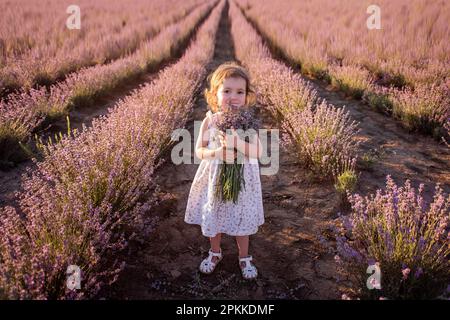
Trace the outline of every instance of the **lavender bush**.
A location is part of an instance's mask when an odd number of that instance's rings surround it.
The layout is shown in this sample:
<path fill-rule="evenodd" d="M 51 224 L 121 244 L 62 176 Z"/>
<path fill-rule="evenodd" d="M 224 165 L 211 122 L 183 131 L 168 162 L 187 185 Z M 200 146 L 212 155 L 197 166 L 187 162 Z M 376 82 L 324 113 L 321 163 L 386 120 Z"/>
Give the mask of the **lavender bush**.
<path fill-rule="evenodd" d="M 444 136 L 444 132 L 439 132 L 444 126 L 446 121 L 450 116 L 450 88 L 445 85 L 426 85 L 418 84 L 413 91 L 408 88 L 400 91 L 395 91 L 390 95 L 393 102 L 393 116 L 401 120 L 402 124 L 410 131 L 418 131 L 430 134 L 438 138 Z"/>
<path fill-rule="evenodd" d="M 301 112 L 289 114 L 286 118 L 291 125 L 287 129 L 290 135 L 290 142 L 295 146 L 299 153 L 298 155 L 304 165 L 312 170 L 317 176 L 325 178 L 336 178 L 347 169 L 355 171 L 356 162 L 357 158 L 356 154 L 359 144 L 354 138 L 359 131 L 357 122 L 351 120 L 349 115 L 344 108 L 338 109 L 330 105 L 323 101 L 315 110 L 310 107 Z M 350 167 L 346 167 L 348 160 L 351 162 Z"/>
<path fill-rule="evenodd" d="M 366 104 L 376 111 L 384 114 L 390 116 L 392 115 L 393 103 L 390 95 L 391 89 L 383 87 L 374 85 L 370 90 L 365 90 L 363 94 L 362 99 Z"/>
<path fill-rule="evenodd" d="M 372 87 L 373 81 L 372 77 L 367 70 L 360 67 L 350 66 L 340 66 L 332 65 L 328 68 L 331 79 L 331 82 L 333 86 L 342 91 L 348 95 L 358 99 L 362 98 L 364 92 L 368 90 Z"/>
<path fill-rule="evenodd" d="M 352 193 L 355 189 L 358 182 L 359 176 L 356 172 L 356 158 L 349 159 L 349 157 L 340 162 L 343 164 L 342 167 L 335 171 L 333 175 L 335 180 L 334 186 L 340 197 L 340 204 L 342 208 L 347 209 L 350 204 L 347 197 L 347 194 Z"/>
<path fill-rule="evenodd" d="M 0 24 L 0 33 L 2 40 L 0 52 L 0 92 L 7 92 L 13 89 L 29 89 L 39 85 L 49 85 L 65 77 L 68 73 L 75 72 L 84 67 L 111 62 L 112 60 L 119 59 L 137 50 L 142 42 L 153 37 L 169 25 L 176 22 L 184 17 L 198 5 L 198 1 L 184 1 L 176 0 L 148 2 L 140 0 L 126 4 L 119 1 L 101 0 L 94 3 L 84 0 L 78 1 L 77 5 L 82 9 L 82 32 L 66 32 L 65 27 L 65 22 L 61 13 L 66 12 L 67 4 L 55 0 L 49 0 L 44 7 L 32 1 L 21 1 L 17 3 L 0 3 L 0 9 L 3 14 Z M 133 19 L 128 18 L 131 14 Z"/>
<path fill-rule="evenodd" d="M 7 100 L 0 101 L 0 133 L 6 133 L 0 136 L 0 150 L 5 151 L 1 153 L 0 160 L 7 161 L 18 160 L 9 155 L 19 147 L 18 142 L 24 142 L 37 127 L 48 121 L 66 114 L 70 109 L 83 105 L 89 105 L 94 98 L 101 96 L 116 88 L 125 81 L 154 68 L 173 55 L 197 24 L 209 11 L 214 4 L 213 2 L 207 2 L 194 10 L 184 19 L 168 27 L 152 39 L 141 44 L 139 50 L 132 54 L 108 64 L 82 69 L 78 72 L 71 74 L 63 81 L 51 86 L 48 91 L 45 87 L 29 91 L 25 90 L 21 92 L 10 95 Z M 6 150 L 12 145 L 12 150 Z"/>
<path fill-rule="evenodd" d="M 290 68 L 271 58 L 270 53 L 263 43 L 261 38 L 246 20 L 235 3 L 231 2 L 230 9 L 231 31 L 237 56 L 249 70 L 259 90 L 260 100 L 266 104 L 268 109 L 287 134 L 284 142 L 294 147 L 300 160 L 319 176 L 332 177 L 340 174 L 349 158 L 354 166 L 358 144 L 353 140 L 357 132 L 357 123 L 351 122 L 349 114 L 343 109 L 338 109 L 323 101 L 319 103 L 317 99 L 317 92 Z"/>
<path fill-rule="evenodd" d="M 449 242 L 450 196 L 444 193 L 439 184 L 436 185 L 432 203 L 428 205 L 423 198 L 424 183 L 420 184 L 417 192 L 407 179 L 403 187 L 398 187 L 388 174 L 385 190 L 377 190 L 376 195 L 372 195 L 363 197 L 358 194 L 349 195 L 352 211 L 350 215 L 342 218 L 342 223 L 337 239 L 337 247 L 339 259 L 357 285 L 359 290 L 358 294 L 363 298 L 414 299 L 426 299 L 435 298 L 442 294 L 450 281 L 450 263 L 449 259 L 450 251 Z M 367 266 L 378 264 L 381 270 L 381 290 L 367 290 L 366 281 L 369 276 L 366 272 Z"/>

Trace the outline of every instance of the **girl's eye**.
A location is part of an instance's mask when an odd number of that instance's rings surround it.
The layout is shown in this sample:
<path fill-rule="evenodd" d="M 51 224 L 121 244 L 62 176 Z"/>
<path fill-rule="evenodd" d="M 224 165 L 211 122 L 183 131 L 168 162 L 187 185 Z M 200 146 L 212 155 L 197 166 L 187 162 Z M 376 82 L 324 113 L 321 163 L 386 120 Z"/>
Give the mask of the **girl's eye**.
<path fill-rule="evenodd" d="M 239 94 L 243 94 L 245 92 L 240 91 Z"/>

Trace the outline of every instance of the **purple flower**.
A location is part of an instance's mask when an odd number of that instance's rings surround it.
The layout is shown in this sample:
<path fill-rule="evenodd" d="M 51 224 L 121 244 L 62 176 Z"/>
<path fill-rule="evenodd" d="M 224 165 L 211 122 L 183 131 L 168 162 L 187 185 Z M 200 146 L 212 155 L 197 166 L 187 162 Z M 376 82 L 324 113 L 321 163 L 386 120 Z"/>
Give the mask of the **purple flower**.
<path fill-rule="evenodd" d="M 215 189 L 215 197 L 220 201 L 226 202 L 233 200 L 233 204 L 238 202 L 240 190 L 245 187 L 245 181 L 243 171 L 243 164 L 238 162 L 237 157 L 233 163 L 219 163 L 219 181 Z M 229 129 L 243 130 L 246 131 L 250 129 L 259 130 L 260 122 L 255 116 L 254 112 L 250 110 L 241 109 L 237 111 L 228 111 L 220 113 L 217 117 L 214 118 L 215 125 L 217 129 L 225 133 Z M 245 135 L 248 132 L 244 132 Z"/>
<path fill-rule="evenodd" d="M 417 280 L 423 273 L 423 270 L 420 266 L 416 271 L 414 275 L 414 276 Z"/>
<path fill-rule="evenodd" d="M 214 118 L 214 122 L 216 127 L 221 131 L 225 133 L 227 129 L 241 129 L 245 131 L 250 129 L 259 130 L 261 127 L 261 121 L 256 117 L 254 109 L 251 108 L 249 109 L 242 108 L 236 112 L 232 111 L 222 112 L 219 116 Z"/>

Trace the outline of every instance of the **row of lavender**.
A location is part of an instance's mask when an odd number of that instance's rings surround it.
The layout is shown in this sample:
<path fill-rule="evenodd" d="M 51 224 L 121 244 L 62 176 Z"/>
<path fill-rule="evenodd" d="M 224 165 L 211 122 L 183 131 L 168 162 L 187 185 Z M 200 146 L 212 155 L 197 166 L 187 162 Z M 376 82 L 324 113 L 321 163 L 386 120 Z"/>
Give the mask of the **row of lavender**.
<path fill-rule="evenodd" d="M 57 144 L 46 147 L 46 159 L 37 165 L 37 169 L 23 178 L 23 191 L 18 195 L 20 210 L 9 207 L 1 209 L 0 226 L 2 233 L 0 240 L 0 296 L 10 298 L 62 299 L 95 297 L 103 286 L 114 282 L 125 265 L 119 257 L 130 240 L 144 240 L 156 222 L 150 211 L 157 200 L 155 193 L 158 188 L 154 181 L 155 171 L 162 163 L 161 153 L 172 143 L 170 139 L 172 131 L 185 124 L 189 115 L 192 111 L 194 99 L 206 74 L 206 65 L 213 56 L 216 31 L 224 5 L 221 1 L 198 31 L 195 40 L 177 63 L 161 71 L 158 80 L 142 87 L 116 105 L 109 115 L 95 120 L 92 127 L 80 133 L 66 136 Z M 66 286 L 66 272 L 71 265 L 80 267 L 82 272 L 81 290 L 73 291 Z"/>
<path fill-rule="evenodd" d="M 349 120 L 349 115 L 342 110 L 337 110 L 331 105 L 318 101 L 316 92 L 289 68 L 271 58 L 268 49 L 261 38 L 247 21 L 237 5 L 232 1 L 230 11 L 230 16 L 232 23 L 232 33 L 237 57 L 247 66 L 260 91 L 262 100 L 267 104 L 267 108 L 288 134 L 284 141 L 293 146 L 301 160 L 318 175 L 335 177 L 337 190 L 345 193 L 351 205 L 351 215 L 342 218 L 336 232 L 337 248 L 330 248 L 337 253 L 336 260 L 357 286 L 355 296 L 375 298 L 433 298 L 441 294 L 450 281 L 449 242 L 450 195 L 445 195 L 439 185 L 436 185 L 433 204 L 427 205 L 422 196 L 424 185 L 416 192 L 407 180 L 404 187 L 397 187 L 392 179 L 388 175 L 386 190 L 378 190 L 376 196 L 362 197 L 357 194 L 352 195 L 351 191 L 357 180 L 355 171 L 356 151 L 359 145 L 353 142 L 353 137 L 357 131 L 357 125 Z M 371 283 L 377 290 L 369 290 L 366 284 L 368 266 L 381 269 L 382 283 Z"/>
<path fill-rule="evenodd" d="M 258 2 L 246 0 L 239 0 L 239 4 L 274 48 L 295 65 L 300 66 L 303 73 L 325 80 L 338 89 L 355 98 L 361 99 L 374 109 L 398 119 L 407 130 L 418 131 L 431 135 L 438 140 L 448 141 L 450 137 L 446 125 L 450 120 L 450 103 L 448 41 L 449 34 L 448 23 L 448 3 L 443 2 L 431 4 L 422 0 L 405 3 L 383 1 L 377 4 L 381 7 L 383 30 L 369 30 L 366 26 L 366 8 L 368 4 L 358 1 L 350 1 L 343 5 L 327 0 L 302 2 L 300 6 L 284 0 L 273 2 Z"/>
<path fill-rule="evenodd" d="M 49 85 L 71 73 L 82 68 L 111 61 L 125 56 L 137 50 L 143 41 L 154 36 L 167 26 L 180 20 L 199 4 L 199 0 L 183 1 L 176 0 L 166 1 L 135 1 L 126 4 L 121 2 L 101 1 L 91 2 L 83 0 L 77 2 L 80 12 L 80 30 L 67 28 L 65 19 L 69 17 L 66 11 L 68 4 L 60 1 L 51 1 L 44 6 L 28 0 L 22 0 L 14 3 L 0 4 L 2 19 L 0 23 L 0 80 L 0 97 L 14 89 L 23 89 L 28 90 L 36 85 Z"/>
<path fill-rule="evenodd" d="M 319 101 L 317 93 L 310 85 L 291 69 L 272 58 L 268 48 L 263 44 L 263 40 L 246 20 L 238 7 L 233 1 L 230 10 L 232 25 L 231 31 L 235 43 L 236 57 L 244 63 L 251 73 L 261 95 L 260 100 L 266 104 L 273 117 L 279 121 L 282 127 L 287 134 L 283 137 L 283 141 L 295 147 L 295 151 L 303 164 L 320 177 L 338 179 L 343 173 L 355 171 L 358 144 L 354 137 L 358 130 L 356 122 L 350 120 L 349 113 L 342 109 L 336 108 L 325 101 Z"/>
<path fill-rule="evenodd" d="M 34 131 L 43 123 L 67 114 L 69 110 L 78 106 L 91 104 L 94 99 L 110 92 L 127 81 L 144 73 L 155 69 L 181 49 L 182 44 L 186 41 L 195 28 L 211 9 L 213 2 L 208 1 L 194 10 L 184 19 L 177 23 L 170 25 L 155 37 L 143 43 L 136 52 L 124 58 L 116 60 L 112 63 L 85 68 L 76 73 L 70 74 L 65 81 L 52 85 L 48 90 L 44 87 L 26 92 L 12 94 L 8 97 L 8 101 L 0 100 L 0 149 L 1 153 L 0 160 L 14 162 L 21 157 L 22 153 L 18 142 L 26 142 Z"/>

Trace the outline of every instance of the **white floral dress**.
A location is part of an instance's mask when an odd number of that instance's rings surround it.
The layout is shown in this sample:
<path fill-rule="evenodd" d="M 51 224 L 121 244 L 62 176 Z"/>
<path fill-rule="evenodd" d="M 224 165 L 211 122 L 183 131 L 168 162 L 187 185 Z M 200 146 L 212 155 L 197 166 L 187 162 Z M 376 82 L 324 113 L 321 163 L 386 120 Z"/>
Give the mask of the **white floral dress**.
<path fill-rule="evenodd" d="M 255 234 L 259 226 L 264 223 L 264 217 L 259 164 L 256 158 L 244 158 L 244 171 L 245 187 L 241 189 L 236 205 L 231 201 L 223 202 L 217 199 L 214 195 L 214 186 L 219 175 L 220 159 L 202 159 L 192 183 L 187 204 L 184 221 L 190 224 L 197 224 L 201 226 L 202 234 L 207 237 L 213 237 L 220 233 L 224 233 L 233 236 L 239 236 Z M 213 149 L 220 146 L 219 140 L 215 137 L 218 130 L 210 121 L 217 115 L 208 110 L 205 116 L 210 117 L 208 149 Z"/>

